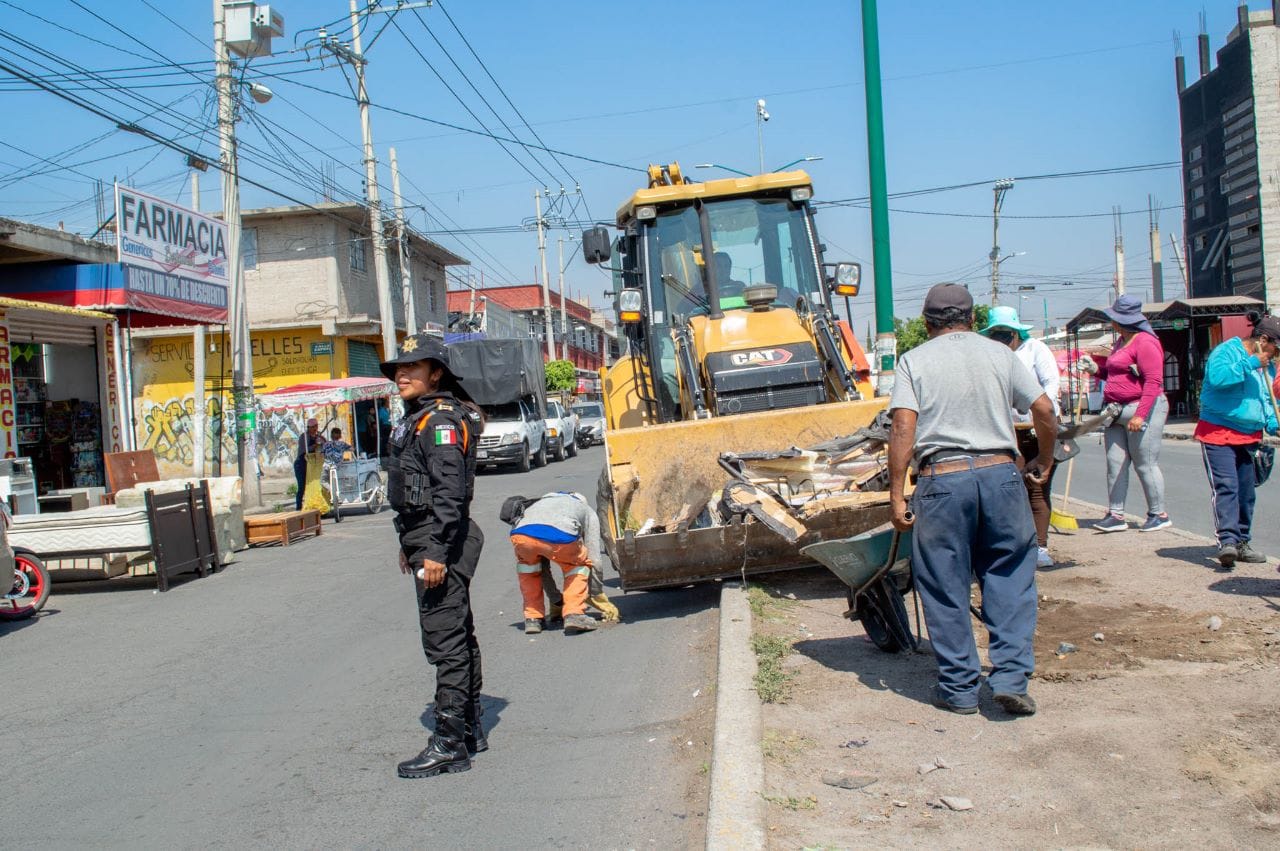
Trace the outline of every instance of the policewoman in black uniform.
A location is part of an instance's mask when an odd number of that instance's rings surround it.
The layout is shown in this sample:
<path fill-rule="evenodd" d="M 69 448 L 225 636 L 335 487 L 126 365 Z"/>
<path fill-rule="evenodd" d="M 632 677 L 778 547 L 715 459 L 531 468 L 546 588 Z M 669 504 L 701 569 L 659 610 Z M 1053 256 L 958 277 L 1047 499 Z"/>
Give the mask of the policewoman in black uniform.
<path fill-rule="evenodd" d="M 484 540 L 469 512 L 474 486 L 476 447 L 483 427 L 482 417 L 450 367 L 446 348 L 439 339 L 419 334 L 406 337 L 396 358 L 381 365 L 382 373 L 395 382 L 407 413 L 390 434 L 388 469 L 388 497 L 396 515 L 395 527 L 399 535 L 401 571 L 415 576 L 422 644 L 428 661 L 436 668 L 435 731 L 424 751 L 397 766 L 400 777 L 415 778 L 469 770 L 470 754 L 488 749 L 481 721 L 481 659 L 470 605 L 469 588 Z"/>

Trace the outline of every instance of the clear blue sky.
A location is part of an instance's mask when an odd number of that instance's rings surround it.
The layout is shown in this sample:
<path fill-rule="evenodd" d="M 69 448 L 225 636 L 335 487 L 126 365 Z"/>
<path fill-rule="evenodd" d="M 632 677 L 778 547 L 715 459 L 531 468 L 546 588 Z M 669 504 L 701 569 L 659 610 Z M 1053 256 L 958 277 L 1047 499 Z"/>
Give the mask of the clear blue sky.
<path fill-rule="evenodd" d="M 757 164 L 754 101 L 767 98 L 766 161 L 770 168 L 810 154 L 817 200 L 857 198 L 868 193 L 859 3 L 812 0 L 783 4 L 753 0 L 621 4 L 446 1 L 428 10 L 400 13 L 370 49 L 367 40 L 389 17 L 375 14 L 366 37 L 374 135 L 388 197 L 387 147 L 396 145 L 416 228 L 494 231 L 432 237 L 475 262 L 487 282 L 530 282 L 537 259 L 535 236 L 517 227 L 532 215 L 535 187 L 574 188 L 559 164 L 509 145 L 537 180 L 492 140 L 387 111 L 386 107 L 457 125 L 508 133 L 464 80 L 470 79 L 520 138 L 534 140 L 449 23 L 447 13 L 548 147 L 629 167 L 678 160 L 687 169 L 707 160 L 747 171 Z M 1179 156 L 1172 34 L 1177 29 L 1193 76 L 1199 13 L 1204 9 L 1214 52 L 1234 24 L 1236 3 L 1139 0 L 1062 3 L 880 0 L 880 25 L 890 193 L 992 179 L 1177 161 Z M 67 72 L 66 62 L 107 73 L 73 94 L 216 157 L 210 78 L 212 4 L 203 0 L 53 0 L 38 4 L 0 0 L 0 61 L 42 75 Z M 1182 292 L 1167 235 L 1182 236 L 1179 171 L 1174 167 L 1125 175 L 1022 181 L 1006 196 L 1000 241 L 1004 253 L 1025 252 L 1002 265 L 1005 286 L 1037 286 L 1021 304 L 1027 317 L 1060 322 L 1085 306 L 1106 302 L 1113 272 L 1113 205 L 1123 208 L 1129 291 L 1144 292 L 1150 283 L 1147 194 L 1160 204 L 1167 295 Z M 189 199 L 182 157 L 0 72 L 7 116 L 0 129 L 0 214 L 89 233 L 96 227 L 92 179 L 119 179 L 175 200 Z M 343 34 L 347 0 L 285 0 L 286 38 L 276 40 L 277 56 L 252 61 L 245 79 L 268 83 L 277 96 L 240 125 L 245 176 L 306 202 L 318 201 L 323 161 L 332 160 L 341 198 L 362 193 L 358 113 L 340 68 L 296 52 L 322 23 Z M 891 229 L 898 314 L 913 315 L 928 284 L 963 279 L 981 300 L 987 293 L 991 187 L 983 186 L 892 201 Z M 583 187 L 577 218 L 610 219 L 619 202 L 639 185 L 640 172 L 563 156 L 559 160 Z M 833 206 L 818 217 L 832 259 L 860 258 L 870 281 L 870 218 L 866 209 Z M 606 276 L 576 259 L 567 267 L 568 289 L 602 299 Z M 245 207 L 291 203 L 264 190 L 244 186 Z M 203 208 L 221 207 L 215 172 L 202 183 Z M 432 63 L 479 118 L 468 114 L 422 59 Z M 866 288 L 859 315 L 870 320 L 873 294 Z M 194 76 L 161 63 L 187 63 Z M 349 94 L 344 100 L 302 86 Z"/>

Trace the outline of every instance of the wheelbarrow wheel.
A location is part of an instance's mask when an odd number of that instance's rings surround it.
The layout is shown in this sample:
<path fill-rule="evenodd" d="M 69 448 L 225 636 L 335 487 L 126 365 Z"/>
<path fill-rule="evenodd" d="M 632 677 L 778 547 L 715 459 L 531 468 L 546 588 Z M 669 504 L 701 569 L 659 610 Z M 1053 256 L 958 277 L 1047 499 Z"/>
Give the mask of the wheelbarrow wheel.
<path fill-rule="evenodd" d="M 910 647 L 910 633 L 908 613 L 903 596 L 893 584 L 880 581 L 877 586 L 862 593 L 852 605 L 856 616 L 861 623 L 868 637 L 877 648 L 888 653 L 898 653 Z"/>
<path fill-rule="evenodd" d="M 370 472 L 365 478 L 363 485 L 364 491 L 369 494 L 367 505 L 368 514 L 376 514 L 380 512 L 383 506 L 383 488 L 381 479 L 379 474 L 375 472 Z"/>

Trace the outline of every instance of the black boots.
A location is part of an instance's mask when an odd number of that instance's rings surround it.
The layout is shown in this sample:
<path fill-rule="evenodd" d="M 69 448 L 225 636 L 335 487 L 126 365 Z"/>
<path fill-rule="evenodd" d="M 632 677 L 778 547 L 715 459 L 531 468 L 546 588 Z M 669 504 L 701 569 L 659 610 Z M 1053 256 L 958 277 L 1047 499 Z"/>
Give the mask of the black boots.
<path fill-rule="evenodd" d="M 437 712 L 436 717 L 436 728 L 427 748 L 415 757 L 397 764 L 399 777 L 410 778 L 428 777 L 443 773 L 452 773 L 470 770 L 471 764 L 465 743 L 467 724 L 462 716 L 450 713 Z"/>
<path fill-rule="evenodd" d="M 488 743 L 482 721 L 483 708 L 476 701 L 468 705 L 466 720 L 465 745 L 470 754 L 480 753 L 488 750 Z"/>

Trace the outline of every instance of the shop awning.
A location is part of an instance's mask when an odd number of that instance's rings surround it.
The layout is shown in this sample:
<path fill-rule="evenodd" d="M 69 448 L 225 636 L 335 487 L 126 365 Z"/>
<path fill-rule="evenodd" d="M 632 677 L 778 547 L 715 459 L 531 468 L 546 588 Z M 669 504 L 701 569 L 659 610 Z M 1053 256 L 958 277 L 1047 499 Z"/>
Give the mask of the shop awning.
<path fill-rule="evenodd" d="M 364 401 L 387 397 L 397 392 L 395 385 L 383 378 L 355 377 L 303 383 L 279 389 L 271 393 L 258 395 L 255 400 L 260 410 L 267 411 L 308 408 Z"/>
<path fill-rule="evenodd" d="M 0 295 L 65 307 L 128 313 L 127 322 L 134 327 L 183 324 L 224 324 L 227 320 L 228 295 L 226 286 L 116 264 L 17 264 L 0 268 Z"/>
<path fill-rule="evenodd" d="M 35 342 L 77 345 L 95 345 L 95 328 L 116 322 L 116 317 L 109 313 L 50 305 L 0 296 L 0 311 L 8 327 L 9 340 L 13 342 Z"/>

